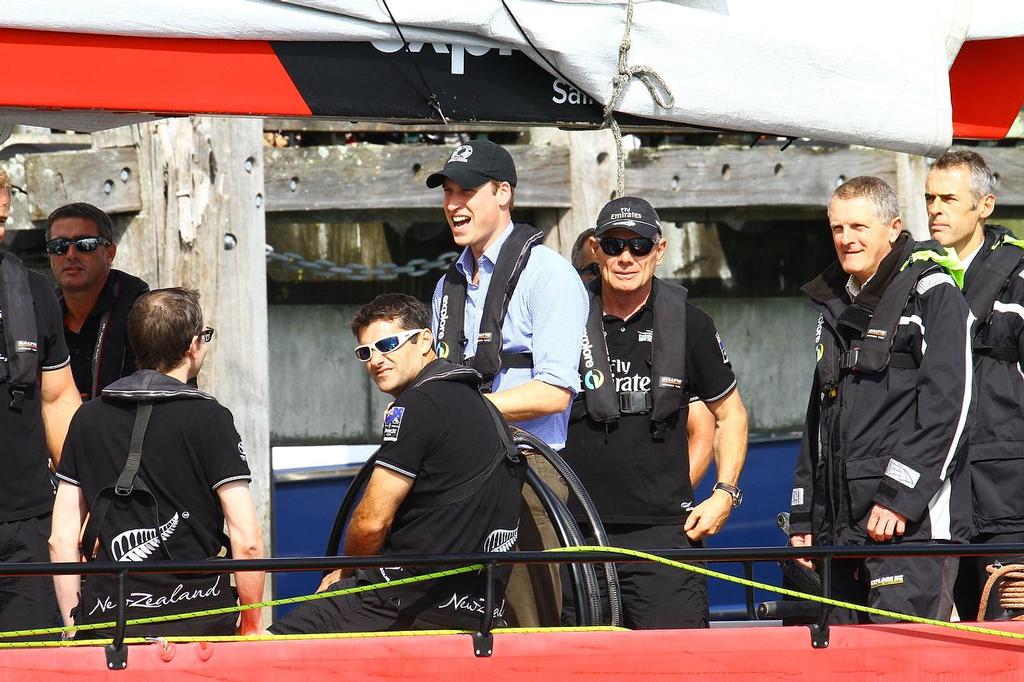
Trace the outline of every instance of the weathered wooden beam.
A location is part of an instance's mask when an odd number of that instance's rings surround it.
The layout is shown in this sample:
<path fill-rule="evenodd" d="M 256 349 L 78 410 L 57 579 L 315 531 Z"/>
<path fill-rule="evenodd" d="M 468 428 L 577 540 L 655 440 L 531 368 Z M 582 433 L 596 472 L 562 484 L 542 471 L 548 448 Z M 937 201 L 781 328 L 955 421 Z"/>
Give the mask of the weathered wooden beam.
<path fill-rule="evenodd" d="M 137 149 L 129 147 L 25 155 L 25 180 L 29 194 L 31 220 L 44 220 L 53 209 L 70 202 L 88 202 L 112 214 L 140 211 L 142 207 L 139 179 L 139 162 Z"/>
<path fill-rule="evenodd" d="M 637 150 L 630 154 L 626 172 L 626 193 L 645 197 L 657 208 L 706 208 L 760 206 L 824 206 L 831 191 L 845 179 L 860 175 L 875 175 L 895 185 L 896 169 L 894 154 L 890 152 L 864 149 L 841 149 L 791 148 L 784 152 L 774 148 L 708 147 L 665 147 Z"/>
<path fill-rule="evenodd" d="M 823 208 L 831 190 L 844 179 L 863 174 L 878 175 L 898 188 L 910 216 L 921 218 L 920 204 L 912 194 L 923 191 L 924 158 L 906 158 L 901 165 L 895 153 L 868 149 L 796 147 L 786 150 L 721 146 L 643 148 L 629 154 L 625 192 L 645 197 L 661 210 L 689 212 L 712 210 L 815 210 Z M 447 145 L 356 145 L 266 149 L 266 210 L 270 212 L 435 210 L 440 204 L 439 194 L 423 187 L 426 175 L 442 166 L 450 149 Z M 28 218 L 41 221 L 54 207 L 70 201 L 89 201 L 112 213 L 138 212 L 142 207 L 138 181 L 138 147 L 120 147 L 24 155 L 24 182 L 30 194 Z M 564 210 L 573 208 L 582 183 L 588 186 L 597 180 L 583 177 L 591 173 L 603 177 L 597 157 L 570 163 L 572 144 L 510 145 L 519 169 L 518 208 Z M 978 148 L 999 177 L 998 206 L 1024 207 L 1024 150 L 1012 148 Z M 560 135 L 571 140 L 606 135 L 595 131 Z M 558 246 L 580 227 L 574 222 L 573 230 L 558 234 Z M 576 212 L 587 221 L 592 209 Z"/>
<path fill-rule="evenodd" d="M 430 173 L 443 167 L 451 151 L 450 146 L 412 145 L 346 145 L 297 148 L 268 148 L 266 152 L 266 194 L 268 211 L 355 210 L 371 207 L 381 209 L 404 209 L 437 208 L 441 201 L 440 190 L 430 191 L 423 184 Z M 563 208 L 571 205 L 567 148 L 520 146 L 507 147 L 516 161 L 519 183 L 516 194 L 516 206 L 523 208 Z"/>

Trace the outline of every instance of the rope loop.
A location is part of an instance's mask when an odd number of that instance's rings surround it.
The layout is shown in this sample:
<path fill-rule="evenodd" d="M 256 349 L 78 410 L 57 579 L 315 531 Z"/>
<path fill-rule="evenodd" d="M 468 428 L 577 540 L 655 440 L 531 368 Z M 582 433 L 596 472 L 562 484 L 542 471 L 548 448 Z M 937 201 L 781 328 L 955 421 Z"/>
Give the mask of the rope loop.
<path fill-rule="evenodd" d="M 624 33 L 619 46 L 618 71 L 612 78 L 612 91 L 603 112 L 604 126 L 612 131 L 616 149 L 617 171 L 615 197 L 621 197 L 625 190 L 625 154 L 623 146 L 621 130 L 613 112 L 620 102 L 630 81 L 636 78 L 646 87 L 651 98 L 662 109 L 671 109 L 675 102 L 674 95 L 662 76 L 654 68 L 644 65 L 629 66 L 628 61 L 628 54 L 631 47 L 631 35 L 634 7 L 634 0 L 628 0 Z"/>

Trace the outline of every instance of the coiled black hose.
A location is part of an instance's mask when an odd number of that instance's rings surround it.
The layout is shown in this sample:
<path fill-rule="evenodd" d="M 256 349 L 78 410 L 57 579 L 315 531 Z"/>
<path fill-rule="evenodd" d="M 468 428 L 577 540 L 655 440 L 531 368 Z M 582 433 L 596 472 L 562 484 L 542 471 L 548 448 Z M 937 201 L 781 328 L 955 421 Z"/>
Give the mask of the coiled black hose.
<path fill-rule="evenodd" d="M 538 475 L 532 468 L 528 468 L 526 482 L 536 494 L 541 504 L 551 521 L 559 540 L 563 546 L 582 546 L 585 540 L 565 504 Z M 601 621 L 599 587 L 596 572 L 593 564 L 568 564 L 575 600 L 577 615 L 577 624 L 582 626 L 599 625 Z"/>
<path fill-rule="evenodd" d="M 607 536 L 594 504 L 582 483 L 571 467 L 555 450 L 531 433 L 517 427 L 511 427 L 514 441 L 520 448 L 527 447 L 541 454 L 564 480 L 584 511 L 588 524 L 597 543 L 605 546 L 610 545 Z M 609 605 L 610 625 L 621 626 L 622 618 L 621 594 L 617 577 L 617 572 L 613 563 L 604 563 L 604 568 Z"/>

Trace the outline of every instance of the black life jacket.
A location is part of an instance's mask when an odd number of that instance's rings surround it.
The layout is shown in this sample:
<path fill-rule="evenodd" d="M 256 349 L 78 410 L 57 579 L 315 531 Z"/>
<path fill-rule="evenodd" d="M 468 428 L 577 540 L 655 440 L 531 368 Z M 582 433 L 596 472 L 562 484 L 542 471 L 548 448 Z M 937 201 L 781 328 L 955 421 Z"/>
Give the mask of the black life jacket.
<path fill-rule="evenodd" d="M 575 420 L 585 415 L 597 422 L 613 423 L 623 414 L 650 413 L 652 438 L 657 441 L 665 440 L 667 418 L 687 404 L 690 397 L 685 377 L 686 321 L 687 291 L 684 287 L 653 278 L 650 300 L 653 310 L 655 332 L 652 346 L 651 369 L 651 390 L 642 392 L 617 393 L 615 379 L 611 369 L 605 336 L 600 278 L 586 285 L 590 298 L 590 308 L 585 330 L 579 368 L 583 395 L 582 401 L 577 397 L 572 416 Z"/>
<path fill-rule="evenodd" d="M 494 377 L 503 368 L 533 368 L 532 353 L 502 353 L 502 327 L 513 292 L 535 246 L 539 245 L 543 239 L 543 232 L 525 224 L 516 224 L 501 248 L 492 274 L 481 317 L 475 355 L 467 359 L 464 354 L 467 342 L 464 329 L 465 311 L 468 282 L 452 262 L 445 276 L 437 330 L 436 350 L 439 358 L 458 364 L 467 365 L 478 371 L 483 378 L 482 391 L 490 392 Z"/>
<path fill-rule="evenodd" d="M 879 373 L 891 368 L 918 369 L 918 363 L 912 354 L 891 351 L 900 319 L 916 289 L 918 282 L 929 270 L 944 271 L 951 275 L 958 284 L 962 285 L 963 268 L 959 261 L 935 240 L 916 242 L 908 239 L 899 251 L 886 258 L 875 277 L 884 278 L 877 281 L 873 278 L 857 297 L 838 317 L 836 324 L 838 331 L 850 340 L 849 349 L 843 352 L 839 364 L 840 375 L 850 373 L 859 374 Z M 824 386 L 828 384 L 828 377 L 822 377 Z M 891 267 L 899 262 L 899 269 Z M 889 272 L 882 272 L 888 266 Z"/>
<path fill-rule="evenodd" d="M 985 228 L 996 235 L 991 245 L 983 244 L 981 248 L 991 251 L 971 280 L 970 285 L 964 293 L 972 313 L 978 321 L 973 338 L 973 352 L 977 355 L 990 357 L 996 360 L 1008 362 L 1020 362 L 1017 346 L 989 346 L 981 343 L 981 334 L 985 327 L 985 322 L 990 318 L 995 301 L 1006 286 L 1008 281 L 1024 262 L 1024 240 L 1016 239 L 1005 227 L 994 225 Z"/>
<path fill-rule="evenodd" d="M 39 371 L 38 333 L 34 308 L 34 301 L 29 287 L 28 273 L 21 261 L 10 253 L 0 252 L 0 335 L 4 344 L 0 347 L 0 383 L 7 383 L 10 396 L 9 409 L 20 412 L 23 406 L 26 391 L 36 384 Z"/>

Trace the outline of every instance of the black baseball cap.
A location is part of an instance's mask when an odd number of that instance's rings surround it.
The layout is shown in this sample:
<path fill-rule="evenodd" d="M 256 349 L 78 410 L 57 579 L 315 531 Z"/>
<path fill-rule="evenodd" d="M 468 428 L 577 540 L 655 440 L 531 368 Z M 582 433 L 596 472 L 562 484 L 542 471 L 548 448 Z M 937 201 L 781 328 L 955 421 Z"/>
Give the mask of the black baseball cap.
<path fill-rule="evenodd" d="M 508 182 L 514 188 L 517 183 L 517 175 L 514 162 L 509 152 L 501 146 L 486 139 L 469 141 L 458 146 L 452 152 L 443 169 L 430 175 L 425 182 L 428 188 L 436 188 L 444 182 L 445 178 L 449 178 L 464 188 L 476 188 L 491 180 Z"/>
<path fill-rule="evenodd" d="M 655 238 L 661 235 L 662 229 L 658 214 L 646 200 L 636 197 L 625 196 L 615 199 L 607 203 L 600 211 L 595 230 L 595 236 L 598 237 L 610 230 L 619 227 L 631 230 L 642 237 Z"/>

